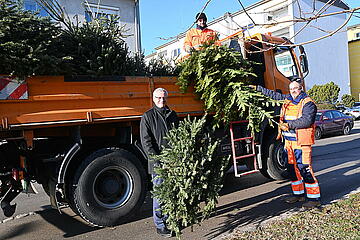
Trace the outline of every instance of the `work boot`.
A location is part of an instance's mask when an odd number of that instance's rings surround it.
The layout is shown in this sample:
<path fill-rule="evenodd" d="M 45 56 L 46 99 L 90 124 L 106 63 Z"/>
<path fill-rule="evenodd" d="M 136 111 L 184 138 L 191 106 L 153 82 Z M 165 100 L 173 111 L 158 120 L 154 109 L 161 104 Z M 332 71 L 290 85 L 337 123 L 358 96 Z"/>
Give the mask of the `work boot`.
<path fill-rule="evenodd" d="M 321 202 L 319 201 L 308 201 L 301 206 L 306 209 L 311 209 L 316 208 L 321 206 Z"/>
<path fill-rule="evenodd" d="M 286 197 L 285 202 L 290 204 L 298 202 L 302 202 L 305 201 L 305 197 L 303 196 L 292 196 L 287 198 Z"/>
<path fill-rule="evenodd" d="M 169 238 L 172 237 L 172 233 L 169 229 L 165 227 L 166 228 L 157 228 L 157 234 L 161 235 L 160 236 Z"/>

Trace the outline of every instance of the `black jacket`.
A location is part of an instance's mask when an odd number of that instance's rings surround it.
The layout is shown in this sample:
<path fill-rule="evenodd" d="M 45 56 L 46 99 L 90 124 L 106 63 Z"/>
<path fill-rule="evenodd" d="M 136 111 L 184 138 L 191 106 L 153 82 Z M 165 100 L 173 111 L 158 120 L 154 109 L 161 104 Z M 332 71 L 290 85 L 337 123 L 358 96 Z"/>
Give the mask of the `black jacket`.
<path fill-rule="evenodd" d="M 166 145 L 166 141 L 164 138 L 172 127 L 177 126 L 179 121 L 177 115 L 175 111 L 171 110 L 166 106 L 165 108 L 161 109 L 155 106 L 143 114 L 140 124 L 140 138 L 142 147 L 147 156 L 148 160 L 148 172 L 153 175 L 154 171 L 154 164 L 160 164 L 150 158 L 150 155 L 159 155 L 163 146 Z"/>

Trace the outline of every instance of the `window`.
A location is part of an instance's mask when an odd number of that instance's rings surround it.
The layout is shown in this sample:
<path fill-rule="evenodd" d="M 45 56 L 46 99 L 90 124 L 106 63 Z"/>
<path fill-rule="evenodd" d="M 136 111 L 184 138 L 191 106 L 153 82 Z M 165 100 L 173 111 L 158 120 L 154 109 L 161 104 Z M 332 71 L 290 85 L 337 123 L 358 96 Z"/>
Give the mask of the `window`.
<path fill-rule="evenodd" d="M 110 19 L 112 15 L 113 17 L 119 16 L 119 8 L 109 6 L 86 3 L 85 6 L 85 18 L 86 22 L 90 22 L 94 19 L 100 19 L 105 18 Z"/>
<path fill-rule="evenodd" d="M 298 76 L 298 73 L 297 68 L 294 62 L 290 49 L 287 47 L 277 47 L 274 51 L 275 57 L 275 61 L 277 68 L 283 75 L 291 80 L 292 79 Z"/>
<path fill-rule="evenodd" d="M 341 118 L 342 116 L 340 112 L 336 111 L 332 111 L 332 113 L 335 119 L 336 118 Z"/>
<path fill-rule="evenodd" d="M 167 56 L 167 50 L 163 50 L 165 51 L 161 51 L 158 55 L 159 58 L 163 58 Z"/>
<path fill-rule="evenodd" d="M 278 21 L 280 19 L 289 15 L 288 12 L 288 6 L 283 6 L 283 7 L 276 9 L 272 10 L 266 9 L 267 13 L 264 14 L 265 18 L 265 22 L 270 21 Z"/>
<path fill-rule="evenodd" d="M 45 10 L 45 9 L 40 6 L 35 0 L 24 0 L 24 9 L 30 11 L 34 12 L 38 12 L 38 15 L 44 17 L 49 16 L 49 15 Z"/>
<path fill-rule="evenodd" d="M 178 49 L 174 49 L 172 52 L 173 57 L 176 57 L 180 55 L 180 48 L 176 48 Z"/>
<path fill-rule="evenodd" d="M 355 39 L 360 39 L 360 32 L 356 33 L 355 34 Z"/>
<path fill-rule="evenodd" d="M 327 119 L 332 119 L 333 118 L 331 113 L 332 112 L 328 111 L 323 114 L 323 121 L 325 116 Z"/>

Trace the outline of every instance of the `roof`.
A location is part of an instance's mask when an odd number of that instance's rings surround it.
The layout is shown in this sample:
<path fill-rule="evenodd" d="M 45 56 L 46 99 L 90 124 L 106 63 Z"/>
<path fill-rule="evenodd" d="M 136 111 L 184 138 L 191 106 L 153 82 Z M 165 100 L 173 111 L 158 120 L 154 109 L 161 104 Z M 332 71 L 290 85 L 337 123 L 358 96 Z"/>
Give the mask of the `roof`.
<path fill-rule="evenodd" d="M 360 24 L 356 24 L 354 25 L 348 26 L 347 30 L 348 28 L 348 30 L 353 29 L 355 29 L 360 28 Z"/>
<path fill-rule="evenodd" d="M 349 10 L 350 9 L 348 5 L 342 1 L 340 0 L 336 0 L 335 3 L 331 4 L 334 6 L 341 8 L 345 10 Z M 324 3 L 326 3 L 329 1 L 327 0 L 317 0 Z"/>

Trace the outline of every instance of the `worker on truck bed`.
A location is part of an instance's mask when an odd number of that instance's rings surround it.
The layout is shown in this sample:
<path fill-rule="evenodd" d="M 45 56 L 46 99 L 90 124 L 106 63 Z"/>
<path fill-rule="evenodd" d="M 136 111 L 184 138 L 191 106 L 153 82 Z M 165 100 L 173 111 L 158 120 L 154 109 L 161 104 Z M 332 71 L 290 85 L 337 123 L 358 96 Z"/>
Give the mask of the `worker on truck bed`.
<path fill-rule="evenodd" d="M 311 155 L 314 142 L 314 137 L 315 129 L 314 125 L 317 108 L 313 101 L 306 93 L 302 91 L 302 87 L 299 82 L 293 81 L 289 86 L 290 94 L 286 95 L 258 86 L 257 85 L 256 90 L 261 92 L 265 95 L 277 100 L 285 100 L 281 110 L 279 128 L 281 129 L 281 133 L 285 141 L 284 155 L 288 158 L 288 171 L 290 175 L 293 196 L 286 198 L 285 202 L 290 203 L 301 202 L 305 201 L 305 191 L 307 201 L 302 206 L 309 209 L 317 207 L 321 205 L 320 198 L 320 190 L 319 185 L 312 168 L 312 160 Z"/>
<path fill-rule="evenodd" d="M 196 16 L 196 28 L 191 29 L 186 33 L 186 37 L 184 43 L 184 49 L 187 53 L 191 53 L 191 51 L 199 49 L 203 44 L 208 42 L 217 40 L 217 37 L 216 32 L 208 28 L 207 27 L 207 18 L 205 14 L 206 13 L 198 13 Z"/>
<path fill-rule="evenodd" d="M 167 144 L 164 138 L 172 127 L 177 126 L 179 121 L 176 113 L 166 105 L 168 93 L 164 88 L 156 88 L 153 93 L 153 101 L 155 105 L 149 110 L 143 114 L 140 124 L 140 133 L 141 145 L 147 156 L 148 160 L 148 170 L 152 177 L 152 181 L 154 185 L 158 185 L 162 183 L 162 179 L 158 177 L 154 171 L 154 167 L 160 165 L 160 162 L 155 162 L 151 157 L 151 155 L 159 155 L 163 146 Z M 158 199 L 153 198 L 153 219 L 159 235 L 166 237 L 171 237 L 172 235 L 171 231 L 166 226 L 166 220 L 168 216 L 162 214 L 162 213 Z"/>

